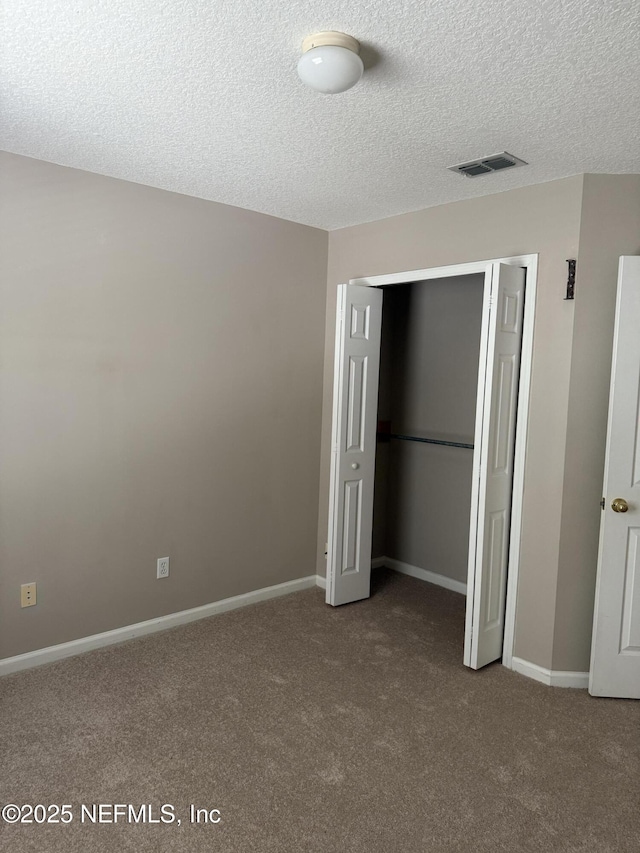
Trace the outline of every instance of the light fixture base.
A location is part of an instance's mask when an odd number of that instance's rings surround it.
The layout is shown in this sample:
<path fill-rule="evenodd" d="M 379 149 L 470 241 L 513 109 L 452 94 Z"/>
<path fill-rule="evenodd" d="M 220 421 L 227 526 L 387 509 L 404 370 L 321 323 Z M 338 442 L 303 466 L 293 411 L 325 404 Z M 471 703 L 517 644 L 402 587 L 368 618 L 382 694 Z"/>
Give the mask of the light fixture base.
<path fill-rule="evenodd" d="M 356 39 L 344 33 L 332 31 L 324 31 L 307 37 L 303 40 L 302 47 L 303 53 L 317 47 L 328 45 L 342 47 L 352 51 L 359 56 L 360 44 Z"/>

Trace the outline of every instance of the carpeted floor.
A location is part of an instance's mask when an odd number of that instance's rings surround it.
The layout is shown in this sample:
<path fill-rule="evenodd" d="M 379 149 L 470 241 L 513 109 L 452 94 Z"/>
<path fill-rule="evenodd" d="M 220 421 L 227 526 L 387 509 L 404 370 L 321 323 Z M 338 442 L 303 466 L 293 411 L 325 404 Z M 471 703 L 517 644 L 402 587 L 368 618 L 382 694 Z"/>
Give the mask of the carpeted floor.
<path fill-rule="evenodd" d="M 245 853 L 409 853 L 461 851 L 567 851 L 620 853 L 640 851 L 640 702 L 593 699 L 584 691 L 547 688 L 495 665 L 475 674 L 461 666 L 464 600 L 456 594 L 392 573 L 380 572 L 371 600 L 333 610 L 325 606 L 320 590 L 306 591 L 0 680 L 0 803 L 72 804 L 73 821 L 66 825 L 0 825 L 0 850 L 15 853 L 153 851 Z M 81 804 L 127 804 L 152 806 L 146 815 L 158 820 L 162 804 L 174 805 L 174 823 L 91 822 Z M 190 824 L 189 805 L 221 811 L 220 824 Z M 113 810 L 105 807 L 102 818 L 113 821 Z"/>

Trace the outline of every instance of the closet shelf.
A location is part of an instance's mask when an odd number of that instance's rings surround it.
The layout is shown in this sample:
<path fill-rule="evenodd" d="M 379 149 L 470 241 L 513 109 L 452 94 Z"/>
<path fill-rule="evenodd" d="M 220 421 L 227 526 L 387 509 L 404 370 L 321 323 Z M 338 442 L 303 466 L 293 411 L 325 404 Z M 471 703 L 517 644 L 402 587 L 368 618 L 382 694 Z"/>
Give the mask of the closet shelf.
<path fill-rule="evenodd" d="M 474 445 L 470 443 L 466 443 L 429 438 L 384 432 L 379 432 L 377 437 L 382 438 L 409 441 L 432 444 L 451 447 L 458 447 L 468 449 L 473 449 Z"/>

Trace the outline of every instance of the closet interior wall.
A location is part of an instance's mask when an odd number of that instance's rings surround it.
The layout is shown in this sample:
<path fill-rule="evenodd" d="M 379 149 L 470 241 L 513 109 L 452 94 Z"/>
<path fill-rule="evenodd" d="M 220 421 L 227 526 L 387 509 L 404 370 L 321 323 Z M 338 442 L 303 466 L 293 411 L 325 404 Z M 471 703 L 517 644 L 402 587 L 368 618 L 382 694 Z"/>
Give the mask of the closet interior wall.
<path fill-rule="evenodd" d="M 471 449 L 384 438 L 383 431 L 388 428 L 391 433 L 473 444 L 474 436 L 484 276 L 470 275 L 388 287 L 384 293 L 378 416 L 380 431 L 377 444 L 372 557 L 391 558 L 466 583 L 473 453 Z"/>

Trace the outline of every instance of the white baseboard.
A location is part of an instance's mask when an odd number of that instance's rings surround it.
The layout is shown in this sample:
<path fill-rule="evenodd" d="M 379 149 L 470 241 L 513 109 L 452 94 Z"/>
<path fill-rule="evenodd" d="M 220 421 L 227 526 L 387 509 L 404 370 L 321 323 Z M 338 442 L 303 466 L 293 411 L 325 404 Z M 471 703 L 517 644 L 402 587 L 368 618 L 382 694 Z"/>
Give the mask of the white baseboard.
<path fill-rule="evenodd" d="M 317 575 L 306 577 L 264 588 L 194 608 L 173 613 L 160 617 L 71 641 L 0 660 L 0 676 L 59 660 L 95 649 L 164 630 L 253 604 L 317 586 Z"/>
<path fill-rule="evenodd" d="M 512 669 L 517 672 L 542 683 L 548 686 L 557 687 L 563 687 L 584 689 L 588 688 L 589 680 L 589 672 L 553 671 L 542 667 L 517 657 L 512 657 Z"/>
<path fill-rule="evenodd" d="M 386 567 L 393 570 L 445 588 L 466 595 L 466 584 L 452 579 L 440 574 L 434 573 L 388 557 L 378 557 L 371 560 L 371 569 Z M 316 582 L 318 586 L 326 590 L 326 578 L 318 574 Z"/>
<path fill-rule="evenodd" d="M 397 572 L 434 584 L 461 594 L 466 595 L 467 588 L 466 584 L 443 575 L 429 571 L 392 558 L 384 557 L 371 562 L 374 568 L 374 561 L 378 565 L 387 567 Z"/>

